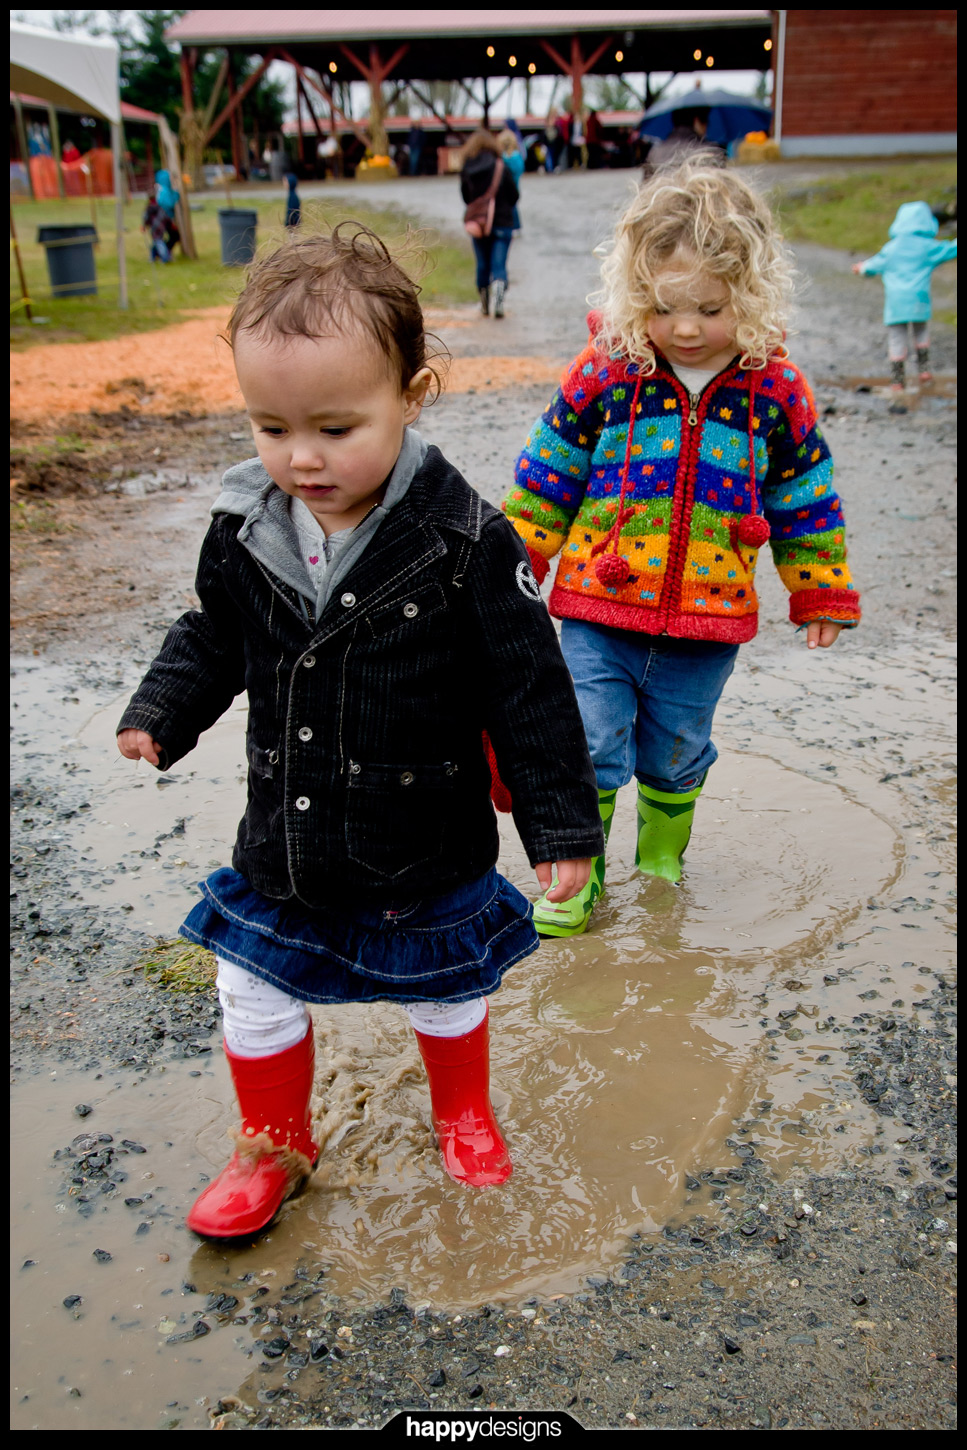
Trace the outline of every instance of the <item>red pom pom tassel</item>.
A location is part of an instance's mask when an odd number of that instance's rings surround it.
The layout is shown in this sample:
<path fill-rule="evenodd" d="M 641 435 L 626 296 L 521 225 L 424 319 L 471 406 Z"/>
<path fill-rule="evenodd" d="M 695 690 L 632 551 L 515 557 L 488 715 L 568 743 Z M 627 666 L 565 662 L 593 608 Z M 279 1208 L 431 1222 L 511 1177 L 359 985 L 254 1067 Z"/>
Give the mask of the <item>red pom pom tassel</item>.
<path fill-rule="evenodd" d="M 612 553 L 604 553 L 595 561 L 595 573 L 599 582 L 606 588 L 619 587 L 628 581 L 630 574 L 630 567 L 627 561 L 623 556 Z"/>
<path fill-rule="evenodd" d="M 745 515 L 738 522 L 736 531 L 739 542 L 746 547 L 757 549 L 764 545 L 769 539 L 771 535 L 770 525 L 766 519 L 757 515 Z"/>

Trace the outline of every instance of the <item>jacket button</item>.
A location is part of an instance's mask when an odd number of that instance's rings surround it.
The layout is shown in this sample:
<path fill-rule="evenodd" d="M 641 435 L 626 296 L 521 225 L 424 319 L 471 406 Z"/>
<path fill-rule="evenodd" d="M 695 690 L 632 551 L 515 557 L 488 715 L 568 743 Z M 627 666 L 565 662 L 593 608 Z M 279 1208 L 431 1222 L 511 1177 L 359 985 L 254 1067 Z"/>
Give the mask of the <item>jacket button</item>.
<path fill-rule="evenodd" d="M 411 618 L 415 617 L 419 611 L 419 607 L 416 603 L 409 602 L 403 606 L 403 612 L 406 617 Z"/>
<path fill-rule="evenodd" d="M 304 742 L 307 742 L 311 740 L 313 736 L 313 732 L 311 728 L 306 726 L 299 729 L 298 734 L 299 739 Z"/>
<path fill-rule="evenodd" d="M 315 657 L 310 655 L 302 661 L 304 667 L 308 669 L 313 667 L 315 665 L 316 661 Z"/>
<path fill-rule="evenodd" d="M 407 785 L 413 782 L 415 778 L 414 773 L 408 770 L 401 773 L 400 780 L 401 784 Z"/>
<path fill-rule="evenodd" d="M 355 775 L 358 775 L 361 771 L 361 767 L 358 763 L 350 762 L 350 772 Z"/>
<path fill-rule="evenodd" d="M 297 798 L 295 803 L 296 807 L 299 811 L 305 811 L 309 809 L 310 805 L 309 797 L 301 796 Z"/>
<path fill-rule="evenodd" d="M 347 608 L 352 608 L 356 602 L 356 596 L 348 591 L 341 598 L 342 605 Z"/>

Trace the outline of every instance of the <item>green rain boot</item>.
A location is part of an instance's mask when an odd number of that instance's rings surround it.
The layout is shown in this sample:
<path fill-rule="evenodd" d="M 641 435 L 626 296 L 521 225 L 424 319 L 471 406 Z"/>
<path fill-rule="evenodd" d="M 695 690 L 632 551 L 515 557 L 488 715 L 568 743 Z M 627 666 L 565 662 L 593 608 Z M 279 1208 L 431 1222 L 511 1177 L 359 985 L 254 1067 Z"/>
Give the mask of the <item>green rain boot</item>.
<path fill-rule="evenodd" d="M 587 929 L 594 906 L 604 887 L 605 856 L 601 855 L 593 859 L 590 877 L 584 889 L 569 900 L 562 902 L 549 902 L 546 893 L 535 903 L 533 919 L 538 935 L 550 937 L 567 937 L 583 933 Z M 599 807 L 606 843 L 610 833 L 617 790 L 599 791 Z M 552 884 L 557 885 L 556 873 Z"/>
<path fill-rule="evenodd" d="M 660 792 L 639 782 L 637 803 L 638 831 L 635 866 L 644 873 L 678 883 L 682 874 L 682 858 L 691 834 L 696 799 L 701 792 L 705 780 L 704 776 L 697 787 L 685 793 Z"/>

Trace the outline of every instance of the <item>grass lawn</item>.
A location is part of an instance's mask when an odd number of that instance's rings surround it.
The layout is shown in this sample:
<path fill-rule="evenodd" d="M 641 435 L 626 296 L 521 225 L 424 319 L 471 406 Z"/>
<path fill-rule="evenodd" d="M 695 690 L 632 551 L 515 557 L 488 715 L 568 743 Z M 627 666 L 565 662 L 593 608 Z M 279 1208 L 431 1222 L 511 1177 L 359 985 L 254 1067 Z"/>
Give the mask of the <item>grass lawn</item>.
<path fill-rule="evenodd" d="M 863 256 L 873 255 L 888 239 L 888 229 L 901 202 L 924 199 L 931 207 L 956 200 L 957 163 L 954 157 L 897 163 L 893 160 L 879 168 L 873 159 L 868 169 L 819 179 L 787 195 L 779 188 L 771 198 L 777 209 L 785 236 L 791 241 L 807 241 L 859 253 Z"/>
<path fill-rule="evenodd" d="M 114 200 L 106 197 L 95 201 L 99 241 L 94 249 L 99 295 L 82 297 L 51 297 L 44 249 L 36 240 L 39 225 L 90 224 L 90 204 L 87 199 L 20 203 L 12 209 L 34 316 L 50 319 L 44 326 L 27 324 L 12 245 L 10 259 L 11 348 L 17 350 L 42 342 L 96 340 L 150 331 L 181 321 L 196 309 L 231 303 L 244 281 L 245 268 L 222 267 L 218 213 L 227 203 L 222 195 L 209 192 L 191 214 L 199 260 L 189 262 L 178 248 L 171 264 L 150 264 L 144 236 L 139 232 L 144 200 L 126 204 L 124 217 L 129 299 L 128 312 L 119 312 Z M 449 240 L 428 229 L 420 234 L 429 262 L 421 298 L 426 306 L 445 306 L 476 301 L 473 260 L 464 240 Z M 330 225 L 350 217 L 363 222 L 390 243 L 404 235 L 408 225 L 420 229 L 419 219 L 394 208 L 382 209 L 314 201 L 303 205 L 304 223 L 319 219 Z M 258 210 L 258 246 L 283 236 L 284 203 L 280 201 L 237 199 L 235 205 Z"/>

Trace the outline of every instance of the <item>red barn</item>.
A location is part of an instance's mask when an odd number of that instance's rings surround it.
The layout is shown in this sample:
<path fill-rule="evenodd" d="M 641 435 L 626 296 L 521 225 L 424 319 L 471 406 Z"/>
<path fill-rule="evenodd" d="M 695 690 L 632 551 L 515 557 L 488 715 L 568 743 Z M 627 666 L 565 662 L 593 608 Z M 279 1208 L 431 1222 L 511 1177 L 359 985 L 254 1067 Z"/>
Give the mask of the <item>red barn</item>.
<path fill-rule="evenodd" d="M 774 133 L 783 157 L 810 156 L 916 154 L 956 151 L 956 10 L 805 10 L 774 11 L 775 111 Z"/>

